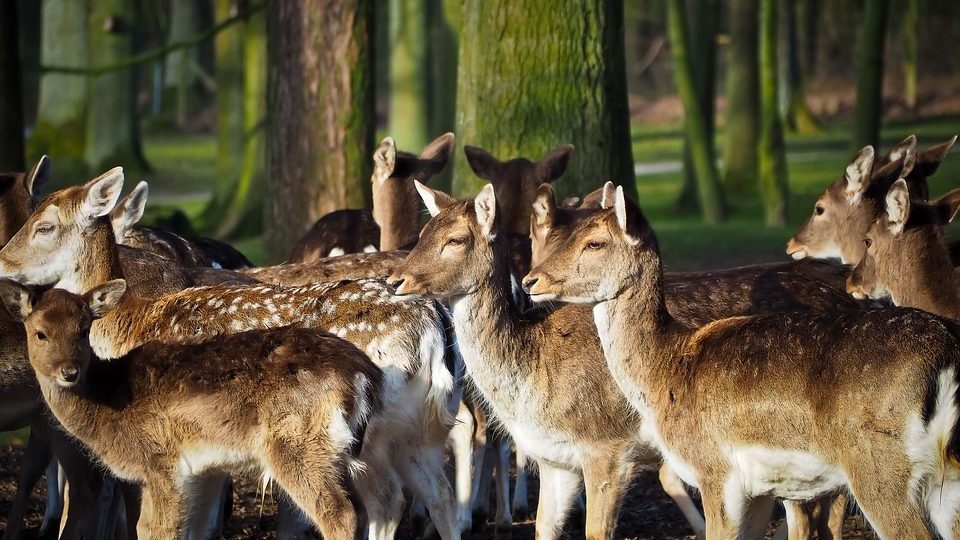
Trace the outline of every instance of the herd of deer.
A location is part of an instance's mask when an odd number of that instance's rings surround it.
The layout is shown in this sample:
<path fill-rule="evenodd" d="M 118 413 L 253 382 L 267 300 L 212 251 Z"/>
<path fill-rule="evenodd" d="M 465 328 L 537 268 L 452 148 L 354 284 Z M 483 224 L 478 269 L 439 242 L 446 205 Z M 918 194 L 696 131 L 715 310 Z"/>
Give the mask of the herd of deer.
<path fill-rule="evenodd" d="M 881 538 L 960 538 L 960 325 L 960 281 L 943 230 L 960 208 L 960 188 L 931 201 L 926 184 L 957 138 L 919 152 L 911 136 L 882 157 L 864 147 L 817 201 L 813 213 L 787 246 L 790 262 L 693 273 L 663 273 L 657 238 L 637 206 L 611 183 L 583 197 L 556 203 L 551 183 L 563 175 L 573 147 L 559 147 L 536 162 L 518 158 L 504 163 L 480 148 L 464 147 L 472 171 L 490 182 L 475 199 L 459 201 L 424 184 L 448 163 L 455 137 L 446 133 L 417 155 L 400 152 L 387 137 L 373 155 L 374 211 L 344 210 L 325 216 L 307 233 L 285 265 L 256 268 L 228 245 L 137 225 L 146 202 L 145 182 L 120 201 L 124 173 L 118 167 L 85 184 L 38 197 L 51 171 L 46 157 L 27 173 L 0 175 L 0 295 L 9 313 L 0 316 L 0 430 L 31 428 L 4 540 L 17 538 L 30 491 L 46 470 L 48 490 L 43 529 L 66 538 L 218 538 L 230 501 L 230 473 L 253 473 L 282 490 L 278 538 L 298 538 L 315 525 L 326 539 L 393 538 L 407 507 L 428 518 L 442 539 L 456 539 L 487 511 L 487 490 L 495 478 L 497 527 L 510 527 L 513 513 L 526 513 L 525 462 L 535 461 L 540 476 L 536 538 L 555 539 L 583 490 L 587 539 L 613 538 L 624 494 L 640 468 L 659 466 L 661 484 L 700 538 L 762 538 L 776 500 L 784 502 L 788 538 L 839 538 L 849 497 Z M 516 497 L 509 504 L 510 442 L 516 445 Z M 444 467 L 447 445 L 454 459 L 452 484 Z M 699 490 L 703 515 L 685 487 Z M 432 217 L 421 230 L 421 207 Z"/>

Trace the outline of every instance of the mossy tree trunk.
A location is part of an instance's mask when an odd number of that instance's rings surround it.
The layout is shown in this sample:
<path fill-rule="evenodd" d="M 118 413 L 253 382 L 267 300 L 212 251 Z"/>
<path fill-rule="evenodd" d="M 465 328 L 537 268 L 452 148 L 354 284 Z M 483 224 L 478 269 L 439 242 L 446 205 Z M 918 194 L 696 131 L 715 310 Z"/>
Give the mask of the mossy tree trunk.
<path fill-rule="evenodd" d="M 918 59 L 918 28 L 919 22 L 920 0 L 907 0 L 906 10 L 903 19 L 902 35 L 904 56 L 903 69 L 904 100 L 907 107 L 912 110 L 916 108 L 918 97 L 917 65 Z"/>
<path fill-rule="evenodd" d="M 419 151 L 430 139 L 431 135 L 428 131 L 429 118 L 428 89 L 429 82 L 428 77 L 429 61 L 428 57 L 429 41 L 426 3 L 422 0 L 389 0 L 390 56 L 390 95 L 388 132 L 404 150 Z"/>
<path fill-rule="evenodd" d="M 25 169 L 24 129 L 22 87 L 18 24 L 17 0 L 0 0 L 0 81 L 4 81 L 0 86 L 0 171 L 20 171 Z"/>
<path fill-rule="evenodd" d="M 778 5 L 779 0 L 760 0 L 759 50 L 760 104 L 761 113 L 758 152 L 758 169 L 761 197 L 765 221 L 768 226 L 785 226 L 787 218 L 788 184 L 783 128 L 778 103 L 779 86 L 778 75 L 779 70 L 777 49 Z"/>
<path fill-rule="evenodd" d="M 139 129 L 135 98 L 137 82 L 132 69 L 122 69 L 90 77 L 86 127 L 86 163 L 90 170 L 96 172 L 119 165 L 134 171 L 147 170 L 147 164 L 143 161 L 139 146 Z M 123 0 L 95 0 L 92 4 L 87 21 L 89 26 L 89 45 L 90 57 L 97 59 L 98 63 L 109 64 L 128 58 L 132 54 L 136 17 L 133 3 Z"/>
<path fill-rule="evenodd" d="M 267 258 L 274 261 L 285 258 L 293 244 L 316 219 L 338 208 L 363 207 L 368 199 L 374 126 L 373 89 L 373 1 L 343 2 L 336 0 L 288 0 L 267 5 L 268 59 L 267 188 L 265 222 L 270 224 L 265 236 Z"/>
<path fill-rule="evenodd" d="M 694 0 L 686 2 L 691 23 L 689 49 L 690 59 L 693 70 L 694 86 L 701 115 L 706 126 L 710 155 L 717 156 L 714 144 L 715 122 L 715 108 L 716 90 L 715 86 L 716 54 L 716 39 L 719 4 L 718 0 Z M 691 141 L 685 138 L 684 149 L 683 173 L 684 179 L 676 205 L 679 210 L 700 211 L 697 188 L 697 178 L 691 151 Z"/>
<path fill-rule="evenodd" d="M 787 129 L 802 133 L 811 133 L 820 130 L 819 123 L 807 105 L 806 98 L 805 74 L 803 72 L 800 56 L 801 47 L 798 32 L 798 22 L 797 11 L 800 5 L 791 1 L 783 2 L 783 26 L 786 32 L 784 43 L 785 48 L 786 96 L 786 113 L 784 117 Z"/>
<path fill-rule="evenodd" d="M 804 2 L 803 21 L 803 49 L 804 53 L 802 57 L 803 71 L 808 79 L 812 79 L 815 75 L 818 66 L 819 50 L 819 42 L 820 28 L 822 24 L 821 15 L 822 11 L 821 0 L 807 0 Z"/>
<path fill-rule="evenodd" d="M 173 118 L 178 125 L 184 125 L 197 106 L 199 99 L 196 71 L 199 58 L 197 47 L 175 50 L 167 55 L 164 68 L 164 94 L 172 98 L 172 107 L 167 108 L 173 112 Z M 168 38 L 168 44 L 188 39 L 201 32 L 200 21 L 200 6 L 198 0 L 170 0 L 170 20 Z M 219 14 L 220 6 L 215 6 Z M 218 4 L 223 3 L 217 0 Z"/>
<path fill-rule="evenodd" d="M 668 0 L 668 32 L 673 59 L 676 84 L 684 109 L 685 140 L 696 178 L 698 198 L 704 219 L 710 223 L 718 223 L 726 219 L 726 212 L 715 163 L 712 140 L 708 130 L 708 122 L 704 117 L 696 87 L 696 83 L 691 57 L 688 51 L 689 35 L 686 11 L 682 0 Z"/>
<path fill-rule="evenodd" d="M 431 139 L 443 133 L 455 130 L 456 99 L 457 85 L 458 38 L 460 26 L 460 2 L 456 0 L 428 0 L 427 21 L 429 35 L 428 94 L 427 101 L 429 109 L 428 120 L 428 134 Z M 453 167 L 449 166 L 441 173 L 431 178 L 431 185 L 448 192 L 451 188 Z"/>
<path fill-rule="evenodd" d="M 889 0 L 872 0 L 865 3 L 863 17 L 859 33 L 857 57 L 857 94 L 852 141 L 854 150 L 867 145 L 878 145 L 882 117 L 883 75 L 884 70 L 883 59 Z"/>
<path fill-rule="evenodd" d="M 88 170 L 85 161 L 87 100 L 89 83 L 86 78 L 74 75 L 54 73 L 45 73 L 40 78 L 37 121 L 28 146 L 30 158 L 35 160 L 43 153 L 55 157 L 58 177 L 82 176 Z M 41 45 L 41 64 L 85 68 L 90 62 L 87 17 L 88 2 L 84 0 L 44 0 L 42 4 Z"/>
<path fill-rule="evenodd" d="M 570 143 L 577 146 L 564 179 L 555 184 L 561 197 L 591 191 L 607 179 L 623 185 L 631 195 L 636 196 L 626 91 L 622 1 L 595 0 L 542 2 L 534 0 L 466 0 L 463 4 L 458 70 L 457 109 L 457 133 L 461 142 L 486 148 L 501 160 L 520 155 L 536 160 L 559 144 Z M 454 175 L 454 193 L 473 196 L 485 182 L 473 175 L 462 153 L 457 151 Z"/>
<path fill-rule="evenodd" d="M 724 168 L 723 184 L 727 193 L 742 194 L 755 189 L 757 178 L 757 147 L 759 139 L 759 86 L 757 45 L 758 41 L 758 0 L 729 0 L 729 26 L 730 42 L 727 55 L 725 94 L 727 101 L 723 158 Z"/>

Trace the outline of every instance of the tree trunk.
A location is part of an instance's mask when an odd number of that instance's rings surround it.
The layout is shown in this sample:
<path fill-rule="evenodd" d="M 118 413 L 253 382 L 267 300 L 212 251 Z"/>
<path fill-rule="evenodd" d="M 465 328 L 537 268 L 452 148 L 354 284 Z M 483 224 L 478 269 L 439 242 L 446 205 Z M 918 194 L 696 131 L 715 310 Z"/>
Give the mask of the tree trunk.
<path fill-rule="evenodd" d="M 758 0 L 731 0 L 729 5 L 730 37 L 727 60 L 725 90 L 727 105 L 726 113 L 724 155 L 724 186 L 728 193 L 742 194 L 755 189 L 757 178 L 757 147 L 759 139 L 759 86 L 757 46 L 758 42 Z"/>
<path fill-rule="evenodd" d="M 25 157 L 22 87 L 17 8 L 17 0 L 0 0 L 0 78 L 3 82 L 0 86 L 0 171 L 25 171 L 24 163 Z"/>
<path fill-rule="evenodd" d="M 811 133 L 819 130 L 819 124 L 806 102 L 805 83 L 805 76 L 803 72 L 800 57 L 800 46 L 797 27 L 797 11 L 800 7 L 794 2 L 789 0 L 782 3 L 784 23 L 786 34 L 784 42 L 785 49 L 786 95 L 786 110 L 785 119 L 787 129 L 801 133 Z"/>
<path fill-rule="evenodd" d="M 40 81 L 37 121 L 29 143 L 29 153 L 33 159 L 42 154 L 49 154 L 56 159 L 57 175 L 61 177 L 82 177 L 88 170 L 85 162 L 87 97 L 89 83 L 86 78 L 74 75 L 48 73 L 42 75 Z M 87 0 L 44 0 L 42 4 L 42 23 L 41 64 L 84 68 L 89 64 L 89 46 L 87 20 Z"/>
<path fill-rule="evenodd" d="M 759 61 L 761 120 L 758 150 L 758 172 L 760 180 L 760 189 L 765 220 L 768 226 L 785 226 L 787 218 L 788 184 L 785 149 L 781 119 L 778 106 L 778 57 L 777 52 L 778 0 L 760 0 Z"/>
<path fill-rule="evenodd" d="M 19 21 L 21 73 L 23 100 L 24 126 L 33 126 L 36 121 L 37 101 L 39 96 L 39 76 L 41 36 L 41 19 L 42 15 L 41 2 L 26 0 L 17 0 Z"/>
<path fill-rule="evenodd" d="M 418 151 L 431 139 L 427 131 L 429 122 L 428 91 L 428 34 L 426 6 L 423 0 L 390 0 L 389 24 L 390 28 L 390 99 L 388 133 L 397 141 L 400 148 Z"/>
<path fill-rule="evenodd" d="M 460 27 L 460 5 L 458 0 L 428 0 L 427 15 L 427 23 L 429 31 L 428 64 L 429 76 L 427 104 L 429 108 L 428 121 L 428 133 L 431 140 L 442 133 L 455 131 L 458 41 L 458 34 Z M 431 179 L 431 185 L 449 193 L 451 187 L 453 166 L 449 166 Z"/>
<path fill-rule="evenodd" d="M 542 2 L 534 0 L 466 0 L 463 5 L 456 104 L 458 136 L 465 143 L 484 147 L 501 159 L 521 155 L 535 160 L 559 144 L 572 143 L 577 147 L 564 181 L 555 183 L 561 197 L 593 191 L 605 179 L 622 184 L 629 194 L 636 196 L 626 90 L 622 1 L 597 0 Z M 454 175 L 454 192 L 473 196 L 485 182 L 473 175 L 462 153 L 457 153 Z"/>
<path fill-rule="evenodd" d="M 176 123 L 182 126 L 188 121 L 199 100 L 196 71 L 199 57 L 197 47 L 175 50 L 166 56 L 164 79 L 165 94 L 173 98 L 172 109 Z M 201 32 L 199 22 L 199 6 L 197 0 L 170 0 L 170 19 L 168 43 L 185 40 Z"/>
<path fill-rule="evenodd" d="M 689 48 L 694 77 L 694 84 L 700 111 L 706 126 L 711 156 L 717 156 L 714 144 L 715 123 L 714 119 L 716 94 L 715 81 L 717 23 L 719 4 L 718 0 L 695 0 L 686 3 L 692 20 Z M 696 174 L 691 152 L 691 141 L 685 138 L 684 149 L 684 161 L 683 165 L 684 179 L 676 207 L 681 210 L 698 211 L 700 208 L 696 186 Z"/>
<path fill-rule="evenodd" d="M 803 65 L 803 71 L 808 79 L 813 79 L 815 75 L 818 65 L 819 39 L 820 27 L 822 23 L 821 18 L 821 4 L 820 0 L 806 0 L 804 12 L 804 39 L 803 48 L 804 52 L 802 61 Z"/>
<path fill-rule="evenodd" d="M 90 170 L 96 172 L 120 165 L 130 170 L 137 171 L 147 169 L 146 165 L 140 158 L 136 134 L 138 134 L 135 98 L 136 82 L 131 69 L 122 69 L 89 78 L 90 90 L 87 113 L 87 128 L 86 162 Z M 125 0 L 96 0 L 92 5 L 88 21 L 89 29 L 90 57 L 104 64 L 109 64 L 129 57 L 132 53 L 132 38 L 135 16 L 131 4 Z"/>
<path fill-rule="evenodd" d="M 689 36 L 683 0 L 668 0 L 668 31 L 673 59 L 676 84 L 684 109 L 685 136 L 697 181 L 697 192 L 704 219 L 710 223 L 718 223 L 726 219 L 726 211 L 717 175 L 711 139 L 708 130 L 708 122 L 702 113 L 701 104 L 697 94 L 691 58 L 687 51 Z"/>
<path fill-rule="evenodd" d="M 873 0 L 865 3 L 863 18 L 859 35 L 857 70 L 857 98 L 852 139 L 854 148 L 858 149 L 866 145 L 877 145 L 879 139 L 882 113 L 883 77 L 883 58 L 888 6 L 888 0 Z"/>
<path fill-rule="evenodd" d="M 904 60 L 903 68 L 904 86 L 904 98 L 906 106 L 913 111 L 916 107 L 918 98 L 917 75 L 918 47 L 919 0 L 907 0 L 907 7 L 903 22 L 903 38 Z"/>
<path fill-rule="evenodd" d="M 368 0 L 348 3 L 335 0 L 290 0 L 267 4 L 269 116 L 267 138 L 268 165 L 266 207 L 266 255 L 273 261 L 282 259 L 305 230 L 319 217 L 338 208 L 363 207 L 369 196 L 374 124 L 373 97 L 372 2 Z"/>

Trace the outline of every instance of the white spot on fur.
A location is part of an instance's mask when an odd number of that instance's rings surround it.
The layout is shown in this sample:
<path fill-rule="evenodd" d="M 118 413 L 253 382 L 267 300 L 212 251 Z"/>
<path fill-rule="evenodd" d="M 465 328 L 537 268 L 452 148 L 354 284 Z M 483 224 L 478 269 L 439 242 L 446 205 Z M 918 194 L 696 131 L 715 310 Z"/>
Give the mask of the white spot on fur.
<path fill-rule="evenodd" d="M 343 248 L 339 247 L 333 247 L 327 255 L 327 257 L 337 257 L 342 256 L 345 254 L 345 250 Z"/>

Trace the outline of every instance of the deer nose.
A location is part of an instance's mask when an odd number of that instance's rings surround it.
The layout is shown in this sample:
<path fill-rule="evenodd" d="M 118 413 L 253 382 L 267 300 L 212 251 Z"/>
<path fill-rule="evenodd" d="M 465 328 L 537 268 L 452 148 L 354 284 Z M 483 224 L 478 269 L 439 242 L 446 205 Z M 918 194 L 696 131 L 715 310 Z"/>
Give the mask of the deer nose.
<path fill-rule="evenodd" d="M 405 281 L 406 279 L 392 276 L 388 278 L 386 283 L 391 292 L 395 294 Z"/>
<path fill-rule="evenodd" d="M 77 381 L 79 376 L 79 370 L 73 366 L 63 367 L 60 370 L 62 380 L 68 383 L 72 383 Z"/>
<path fill-rule="evenodd" d="M 531 294 L 531 289 L 539 280 L 539 278 L 533 277 L 526 277 L 523 281 L 522 285 L 524 290 L 527 294 Z"/>

